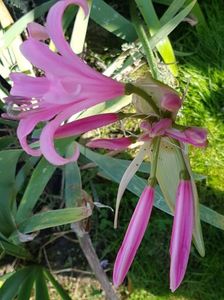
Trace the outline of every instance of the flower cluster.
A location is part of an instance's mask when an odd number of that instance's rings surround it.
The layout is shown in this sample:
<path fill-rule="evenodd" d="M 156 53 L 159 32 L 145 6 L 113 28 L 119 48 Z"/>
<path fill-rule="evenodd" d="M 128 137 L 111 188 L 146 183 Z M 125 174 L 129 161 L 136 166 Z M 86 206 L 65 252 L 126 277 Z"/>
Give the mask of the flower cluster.
<path fill-rule="evenodd" d="M 201 239 L 200 226 L 197 205 L 197 194 L 189 164 L 184 153 L 184 144 L 187 143 L 197 147 L 205 147 L 207 143 L 207 132 L 204 128 L 190 127 L 184 127 L 176 124 L 175 119 L 178 111 L 182 105 L 182 101 L 175 90 L 159 82 L 151 79 L 144 82 L 142 86 L 118 82 L 99 73 L 91 68 L 73 52 L 64 37 L 62 25 L 62 16 L 68 5 L 75 4 L 81 6 L 86 14 L 88 13 L 88 6 L 85 0 L 60 0 L 50 9 L 45 27 L 33 22 L 28 26 L 29 38 L 21 46 L 22 53 L 32 64 L 43 72 L 43 77 L 33 77 L 20 73 L 12 73 L 10 77 L 13 82 L 11 95 L 5 99 L 8 109 L 4 117 L 19 120 L 19 125 L 17 131 L 18 138 L 23 149 L 29 154 L 35 156 L 43 155 L 52 164 L 61 165 L 78 159 L 79 153 L 77 146 L 72 157 L 66 158 L 59 155 L 54 146 L 54 139 L 68 137 L 82 134 L 87 131 L 113 123 L 125 117 L 122 113 L 110 113 L 91 116 L 67 123 L 65 122 L 73 115 L 99 103 L 110 100 L 119 96 L 133 94 L 137 95 L 137 113 L 133 117 L 141 119 L 140 128 L 142 132 L 137 138 L 129 137 L 123 137 L 111 139 L 94 139 L 87 143 L 87 147 L 115 150 L 127 149 L 132 143 L 138 142 L 141 146 L 139 152 L 124 174 L 118 190 L 115 220 L 115 228 L 117 223 L 119 205 L 125 189 L 147 155 L 151 161 L 151 170 L 147 185 L 143 191 L 134 212 L 115 262 L 113 277 L 114 285 L 119 286 L 123 281 L 132 263 L 143 237 L 149 221 L 153 205 L 156 183 L 160 184 L 159 169 L 159 162 L 161 155 L 161 146 L 164 141 L 168 142 L 174 146 L 176 153 L 176 159 L 178 166 L 178 183 L 176 187 L 176 197 L 173 201 L 174 205 L 167 204 L 174 213 L 174 219 L 170 247 L 171 262 L 170 267 L 170 287 L 173 292 L 180 284 L 186 271 L 193 234 L 196 242 Z M 46 123 L 41 132 L 39 139 L 39 148 L 28 144 L 27 137 L 41 121 Z M 52 40 L 57 49 L 57 53 L 50 50 L 46 42 L 48 38 Z M 203 245 L 200 252 L 203 256 Z M 127 117 L 132 117 L 129 113 Z"/>

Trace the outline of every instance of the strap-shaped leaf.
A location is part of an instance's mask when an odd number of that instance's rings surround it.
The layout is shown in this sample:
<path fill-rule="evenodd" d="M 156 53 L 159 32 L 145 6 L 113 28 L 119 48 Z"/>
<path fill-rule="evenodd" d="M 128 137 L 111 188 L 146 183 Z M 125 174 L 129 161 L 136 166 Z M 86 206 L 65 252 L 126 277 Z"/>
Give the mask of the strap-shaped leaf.
<path fill-rule="evenodd" d="M 45 300 L 50 300 L 48 292 L 47 284 L 46 283 L 43 270 L 41 267 L 36 267 L 36 273 L 35 290 L 35 296 L 36 300 L 40 300 L 38 299 Z"/>
<path fill-rule="evenodd" d="M 28 277 L 29 277 L 31 270 L 29 267 L 27 267 L 17 271 L 5 281 L 3 285 L 0 290 L 0 299 L 3 300 L 10 300 L 14 299 L 15 296 L 18 295 L 19 289 L 22 284 L 23 286 L 23 284 Z"/>
<path fill-rule="evenodd" d="M 161 27 L 161 24 L 159 18 L 158 18 L 152 2 L 151 0 L 136 0 L 136 2 L 143 16 L 149 30 L 152 36 L 158 32 Z M 159 42 L 156 46 L 157 49 L 164 61 L 168 66 L 168 67 L 175 77 L 178 73 L 175 55 L 172 46 L 168 37 L 165 37 L 164 39 Z"/>
<path fill-rule="evenodd" d="M 81 205 L 80 201 L 82 200 L 82 194 L 81 196 L 82 188 L 81 176 L 80 171 L 77 162 L 73 162 L 66 165 L 65 164 L 64 170 L 65 186 L 64 191 L 65 201 L 66 207 L 75 207 Z M 68 148 L 67 153 L 66 153 L 69 158 L 74 151 L 75 143 L 71 143 Z"/>
<path fill-rule="evenodd" d="M 71 223 L 80 221 L 90 216 L 92 212 L 91 211 L 91 210 L 85 207 L 77 207 L 75 208 L 69 208 L 53 210 L 37 214 L 27 219 L 18 225 L 18 231 L 22 232 L 23 233 L 30 233 L 43 229 L 50 228 Z"/>
<path fill-rule="evenodd" d="M 26 249 L 21 246 L 15 245 L 8 241 L 2 240 L 0 237 L 0 247 L 4 253 L 5 254 L 13 256 L 24 259 L 31 259 L 31 255 L 30 254 Z"/>
<path fill-rule="evenodd" d="M 42 158 L 36 167 L 31 177 L 23 196 L 17 211 L 16 218 L 17 223 L 20 223 L 28 217 L 32 216 L 32 211 L 35 205 L 47 184 L 50 179 L 55 171 L 56 167 L 52 165 L 43 158 Z"/>
<path fill-rule="evenodd" d="M 59 283 L 47 269 L 44 269 L 44 273 L 46 278 L 50 281 L 57 291 L 59 295 L 60 295 L 63 300 L 71 300 L 70 296 L 67 293 L 64 289 Z"/>
<path fill-rule="evenodd" d="M 132 23 L 125 18 L 117 12 L 110 6 L 102 0 L 93 0 L 92 10 L 90 16 L 95 22 L 108 31 L 121 38 L 130 42 L 134 41 L 137 38 L 136 33 L 132 24 Z"/>
<path fill-rule="evenodd" d="M 23 150 L 6 150 L 0 152 L 0 208 L 1 206 L 0 213 L 0 232 L 6 236 L 8 236 L 11 232 L 15 230 L 16 227 L 12 215 L 12 210 L 15 199 L 16 190 L 15 189 L 15 174 L 17 162 Z"/>
<path fill-rule="evenodd" d="M 36 275 L 36 268 L 34 267 L 30 267 L 31 270 L 30 271 L 29 275 L 24 281 L 20 288 L 18 296 L 18 300 L 29 300 L 31 298 L 31 294 L 35 279 Z"/>

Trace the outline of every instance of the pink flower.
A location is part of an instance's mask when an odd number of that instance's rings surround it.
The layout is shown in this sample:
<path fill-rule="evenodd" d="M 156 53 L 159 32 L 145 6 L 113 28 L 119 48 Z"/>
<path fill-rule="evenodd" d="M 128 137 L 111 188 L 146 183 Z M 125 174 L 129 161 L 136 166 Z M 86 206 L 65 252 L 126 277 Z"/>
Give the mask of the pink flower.
<path fill-rule="evenodd" d="M 170 250 L 171 261 L 170 268 L 170 288 L 173 293 L 177 289 L 182 281 L 184 277 L 186 270 L 188 262 L 190 251 L 192 238 L 193 228 L 194 213 L 193 208 L 193 194 L 191 182 L 190 180 L 181 180 L 179 184 L 177 192 L 174 219 L 171 239 Z"/>
<path fill-rule="evenodd" d="M 142 193 L 131 219 L 122 244 L 117 255 L 114 267 L 113 274 L 113 284 L 117 287 L 122 283 L 131 265 L 141 242 L 148 224 L 152 209 L 153 205 L 154 195 L 154 188 L 147 186 Z"/>
<path fill-rule="evenodd" d="M 43 154 L 47 160 L 56 165 L 61 165 L 77 159 L 79 154 L 77 149 L 72 157 L 68 158 L 61 157 L 56 151 L 54 147 L 54 137 L 61 125 L 65 121 L 75 114 L 83 110 L 102 102 L 124 95 L 124 84 L 118 82 L 99 73 L 91 68 L 81 60 L 78 56 L 74 54 L 64 37 L 62 26 L 62 18 L 64 11 L 68 5 L 77 4 L 81 6 L 86 14 L 89 10 L 85 0 L 63 0 L 56 3 L 50 10 L 47 19 L 46 28 L 33 23 L 29 26 L 30 38 L 22 44 L 21 49 L 24 56 L 35 66 L 44 72 L 45 76 L 37 78 L 31 77 L 21 73 L 12 73 L 10 77 L 14 83 L 9 100 L 12 109 L 15 109 L 19 114 L 15 117 L 9 113 L 8 117 L 20 119 L 20 121 L 17 132 L 18 137 L 22 147 L 29 154 L 36 156 Z M 40 149 L 32 149 L 27 142 L 27 137 L 39 122 L 48 122 L 43 129 L 40 136 Z M 45 43 L 35 39 L 44 39 L 48 36 L 51 38 L 60 54 L 52 52 Z"/>

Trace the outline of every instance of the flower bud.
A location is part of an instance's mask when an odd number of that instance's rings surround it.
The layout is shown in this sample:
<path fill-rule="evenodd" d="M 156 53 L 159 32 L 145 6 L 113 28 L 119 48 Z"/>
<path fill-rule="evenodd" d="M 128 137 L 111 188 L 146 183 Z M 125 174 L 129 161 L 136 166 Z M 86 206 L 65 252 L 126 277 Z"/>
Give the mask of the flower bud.
<path fill-rule="evenodd" d="M 171 112 L 177 112 L 180 108 L 182 104 L 182 102 L 180 98 L 177 94 L 169 92 L 164 95 L 161 101 L 161 106 L 162 108 L 167 110 Z"/>

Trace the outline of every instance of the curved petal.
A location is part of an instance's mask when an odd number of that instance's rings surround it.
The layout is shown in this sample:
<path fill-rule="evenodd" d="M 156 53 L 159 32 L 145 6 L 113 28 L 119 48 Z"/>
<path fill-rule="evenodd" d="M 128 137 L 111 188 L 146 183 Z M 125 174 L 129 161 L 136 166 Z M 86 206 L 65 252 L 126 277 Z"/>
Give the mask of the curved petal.
<path fill-rule="evenodd" d="M 29 37 L 39 40 L 43 40 L 43 41 L 49 38 L 49 36 L 45 27 L 35 22 L 30 22 L 27 26 L 28 31 L 29 35 Z"/>
<path fill-rule="evenodd" d="M 95 139 L 88 142 L 86 146 L 93 148 L 102 148 L 110 150 L 120 150 L 127 149 L 133 142 L 131 138 L 127 137 L 121 137 L 123 138 L 105 139 Z"/>
<path fill-rule="evenodd" d="M 53 41 L 56 47 L 61 54 L 63 56 L 73 64 L 79 72 L 91 78 L 97 78 L 104 81 L 109 82 L 113 80 L 109 78 L 96 71 L 83 62 L 72 50 L 67 42 L 66 42 L 62 26 L 62 20 L 63 14 L 66 8 L 70 5 L 77 5 L 82 7 L 87 16 L 89 8 L 85 0 L 65 0 L 64 1 L 60 1 L 55 4 L 50 10 L 47 17 L 47 21 L 46 25 L 47 31 L 50 37 Z"/>
<path fill-rule="evenodd" d="M 113 282 L 116 288 L 122 283 L 131 265 L 141 242 L 148 224 L 152 209 L 153 205 L 154 195 L 154 190 L 151 186 L 147 186 L 142 193 L 137 205 L 133 214 L 120 249 L 117 255 L 114 267 L 113 276 Z"/>
<path fill-rule="evenodd" d="M 46 121 L 52 118 L 57 112 L 54 110 L 50 110 L 48 111 L 43 111 L 39 113 L 33 113 L 20 121 L 17 130 L 17 135 L 21 145 L 25 152 L 33 156 L 38 156 L 42 155 L 40 149 L 33 149 L 28 145 L 27 140 L 27 136 L 32 132 L 35 127 L 39 122 Z"/>
<path fill-rule="evenodd" d="M 21 44 L 20 49 L 22 53 L 26 58 L 28 60 L 35 66 L 40 69 L 46 72 L 46 74 L 53 74 L 59 77 L 65 77 L 65 76 L 69 77 L 69 76 L 73 77 L 73 76 L 78 74 L 78 69 L 76 69 L 76 74 L 74 74 L 74 66 L 72 66 L 71 62 L 66 60 L 65 58 L 51 51 L 46 44 L 43 43 L 34 39 L 30 38 Z"/>
<path fill-rule="evenodd" d="M 63 122 L 73 115 L 75 113 L 69 108 L 64 111 L 60 113 L 57 117 L 46 125 L 42 131 L 40 138 L 40 148 L 42 153 L 49 162 L 54 165 L 63 165 L 70 162 L 75 161 L 78 159 L 79 155 L 79 149 L 77 146 L 76 148 L 73 155 L 69 158 L 64 158 L 56 152 L 56 150 L 54 146 L 54 136 L 57 129 L 58 129 L 62 122 Z"/>
<path fill-rule="evenodd" d="M 120 183 L 118 190 L 116 202 L 115 216 L 114 221 L 114 228 L 117 228 L 117 224 L 119 208 L 122 197 L 128 185 L 132 178 L 135 174 L 139 168 L 145 156 L 149 150 L 149 146 L 150 144 L 151 143 L 147 142 L 145 143 L 144 143 L 140 149 L 140 150 L 134 159 L 130 164 L 123 175 L 121 180 Z"/>
<path fill-rule="evenodd" d="M 88 131 L 113 123 L 119 120 L 119 115 L 115 113 L 108 113 L 106 114 L 96 115 L 77 120 L 67 124 L 61 126 L 56 130 L 54 138 L 68 137 L 81 134 Z"/>

